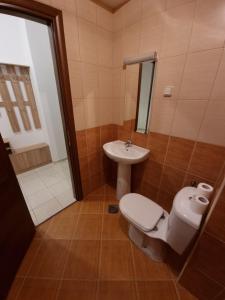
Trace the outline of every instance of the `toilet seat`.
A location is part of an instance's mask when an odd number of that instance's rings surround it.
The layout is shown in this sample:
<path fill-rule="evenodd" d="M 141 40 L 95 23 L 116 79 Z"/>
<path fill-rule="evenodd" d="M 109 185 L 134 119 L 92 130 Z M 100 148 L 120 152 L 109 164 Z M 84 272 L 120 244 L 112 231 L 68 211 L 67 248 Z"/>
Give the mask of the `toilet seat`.
<path fill-rule="evenodd" d="M 163 208 L 148 198 L 136 193 L 130 193 L 123 196 L 120 201 L 119 206 L 122 214 L 136 226 L 145 232 L 148 232 L 154 229 L 160 219 L 164 213 L 164 212 Z"/>

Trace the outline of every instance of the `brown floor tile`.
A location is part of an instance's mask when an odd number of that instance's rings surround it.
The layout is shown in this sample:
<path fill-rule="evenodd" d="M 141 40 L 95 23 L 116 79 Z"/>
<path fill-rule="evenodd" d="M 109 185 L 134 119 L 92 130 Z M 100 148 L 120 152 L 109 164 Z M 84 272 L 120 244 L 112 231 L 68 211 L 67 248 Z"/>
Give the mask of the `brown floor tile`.
<path fill-rule="evenodd" d="M 17 273 L 17 276 L 26 276 L 26 275 L 30 268 L 37 254 L 41 244 L 42 240 L 38 239 L 33 239 L 31 243 L 29 248 L 26 253 L 25 256 L 22 261 L 19 269 Z"/>
<path fill-rule="evenodd" d="M 24 279 L 22 278 L 16 277 L 13 282 L 11 286 L 10 290 L 6 299 L 7 300 L 15 300 L 19 292 L 22 287 L 22 286 Z"/>
<path fill-rule="evenodd" d="M 177 288 L 178 292 L 179 295 L 181 300 L 196 300 L 199 298 L 197 298 L 193 295 L 186 289 L 181 286 L 182 285 L 177 284 Z"/>
<path fill-rule="evenodd" d="M 138 299 L 136 297 L 135 286 L 134 282 L 130 281 L 101 281 L 100 280 L 98 289 L 97 298 L 99 300 L 129 300 L 127 299 L 132 300 Z"/>
<path fill-rule="evenodd" d="M 96 300 L 97 282 L 93 281 L 67 280 L 63 280 L 58 294 L 57 300 L 70 300 L 74 299 L 81 300 Z"/>
<path fill-rule="evenodd" d="M 102 185 L 102 186 L 96 189 L 89 194 L 88 197 L 92 197 L 101 195 L 105 195 L 105 185 Z"/>
<path fill-rule="evenodd" d="M 74 216 L 67 216 L 69 217 L 62 215 L 58 214 L 60 215 L 56 215 L 52 221 L 48 229 L 46 234 L 46 238 L 55 239 L 67 239 L 67 240 L 71 239 L 77 223 L 78 217 L 78 215 Z"/>
<path fill-rule="evenodd" d="M 98 269 L 100 249 L 100 241 L 79 241 L 73 241 L 71 247 L 69 257 L 65 269 L 64 276 L 62 276 L 66 279 L 88 279 L 93 280 L 97 279 L 98 275 Z"/>
<path fill-rule="evenodd" d="M 127 240 L 128 238 L 128 224 L 127 222 L 121 214 L 106 214 L 104 215 L 103 224 L 102 239 L 113 240 Z"/>
<path fill-rule="evenodd" d="M 103 201 L 89 198 L 81 201 L 81 208 L 80 213 L 83 214 L 96 214 L 103 213 L 103 207 L 104 203 Z"/>
<path fill-rule="evenodd" d="M 99 240 L 101 237 L 102 217 L 102 215 L 96 214 L 81 214 L 79 217 L 78 223 L 75 231 L 73 237 L 74 239 L 85 240 Z"/>
<path fill-rule="evenodd" d="M 34 261 L 28 274 L 33 277 L 47 277 L 56 279 L 60 278 L 61 275 L 63 270 L 66 258 L 66 254 L 68 253 L 69 241 L 67 240 L 54 240 L 50 239 L 48 240 L 43 240 L 43 241 Z"/>
<path fill-rule="evenodd" d="M 67 217 L 69 217 L 79 214 L 81 206 L 81 201 L 76 201 L 76 202 L 66 208 L 62 210 L 59 214 L 60 215 Z"/>
<path fill-rule="evenodd" d="M 39 279 L 35 279 L 27 278 L 24 283 L 22 288 L 18 296 L 17 300 L 51 300 L 55 299 L 59 282 L 58 280 Z"/>
<path fill-rule="evenodd" d="M 157 262 L 153 261 L 151 258 L 146 255 L 139 249 L 134 245 L 132 245 L 133 256 L 134 260 L 135 270 L 135 279 L 138 280 L 168 280 L 172 279 L 172 276 L 168 267 L 165 263 Z"/>
<path fill-rule="evenodd" d="M 134 278 L 130 245 L 130 241 L 114 241 L 110 240 L 108 241 L 104 240 L 106 241 L 102 241 L 102 248 L 100 264 L 100 278 L 103 280 L 130 280 Z"/>
<path fill-rule="evenodd" d="M 36 231 L 35 238 L 40 239 L 46 238 L 46 233 L 53 219 L 53 218 L 50 219 L 44 222 L 37 226 L 36 227 Z"/>
<path fill-rule="evenodd" d="M 145 282 L 137 282 L 137 290 L 139 298 L 139 300 L 178 300 L 178 296 L 177 296 L 175 287 L 173 281 L 149 281 Z"/>
<path fill-rule="evenodd" d="M 106 196 L 109 195 L 117 197 L 116 196 L 116 192 L 115 188 L 110 185 L 106 184 L 105 187 L 105 194 Z"/>

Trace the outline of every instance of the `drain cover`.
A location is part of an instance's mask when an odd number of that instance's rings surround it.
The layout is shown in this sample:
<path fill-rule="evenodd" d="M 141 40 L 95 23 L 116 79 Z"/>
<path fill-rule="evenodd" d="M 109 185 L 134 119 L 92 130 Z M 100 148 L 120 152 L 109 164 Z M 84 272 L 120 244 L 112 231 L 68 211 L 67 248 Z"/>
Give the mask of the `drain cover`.
<path fill-rule="evenodd" d="M 119 205 L 115 204 L 109 204 L 108 208 L 108 212 L 111 214 L 114 214 L 119 212 Z"/>

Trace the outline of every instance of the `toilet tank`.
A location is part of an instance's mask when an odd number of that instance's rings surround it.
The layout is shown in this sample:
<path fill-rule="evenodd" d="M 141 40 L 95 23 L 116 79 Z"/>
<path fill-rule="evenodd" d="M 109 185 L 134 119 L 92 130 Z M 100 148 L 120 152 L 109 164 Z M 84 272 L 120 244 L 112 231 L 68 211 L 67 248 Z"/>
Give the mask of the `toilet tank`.
<path fill-rule="evenodd" d="M 196 187 L 184 187 L 177 193 L 175 197 L 173 202 L 173 206 L 169 216 L 168 224 L 167 237 L 167 242 L 177 253 L 181 255 L 190 243 L 196 234 L 200 227 L 201 222 L 202 218 L 202 215 L 195 212 L 191 209 L 191 201 L 192 197 L 196 192 Z"/>

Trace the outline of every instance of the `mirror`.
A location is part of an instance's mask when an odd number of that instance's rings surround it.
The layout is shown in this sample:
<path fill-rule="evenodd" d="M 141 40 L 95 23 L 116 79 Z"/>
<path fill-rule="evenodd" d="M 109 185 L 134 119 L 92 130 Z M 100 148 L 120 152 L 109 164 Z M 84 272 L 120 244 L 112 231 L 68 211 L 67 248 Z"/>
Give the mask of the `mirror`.
<path fill-rule="evenodd" d="M 155 61 L 147 61 L 135 64 L 126 66 L 125 81 L 125 113 L 124 117 L 125 121 L 129 120 L 134 121 L 135 127 L 135 131 L 141 133 L 146 134 L 148 131 L 149 120 L 151 105 L 151 99 L 153 82 L 155 65 Z"/>

